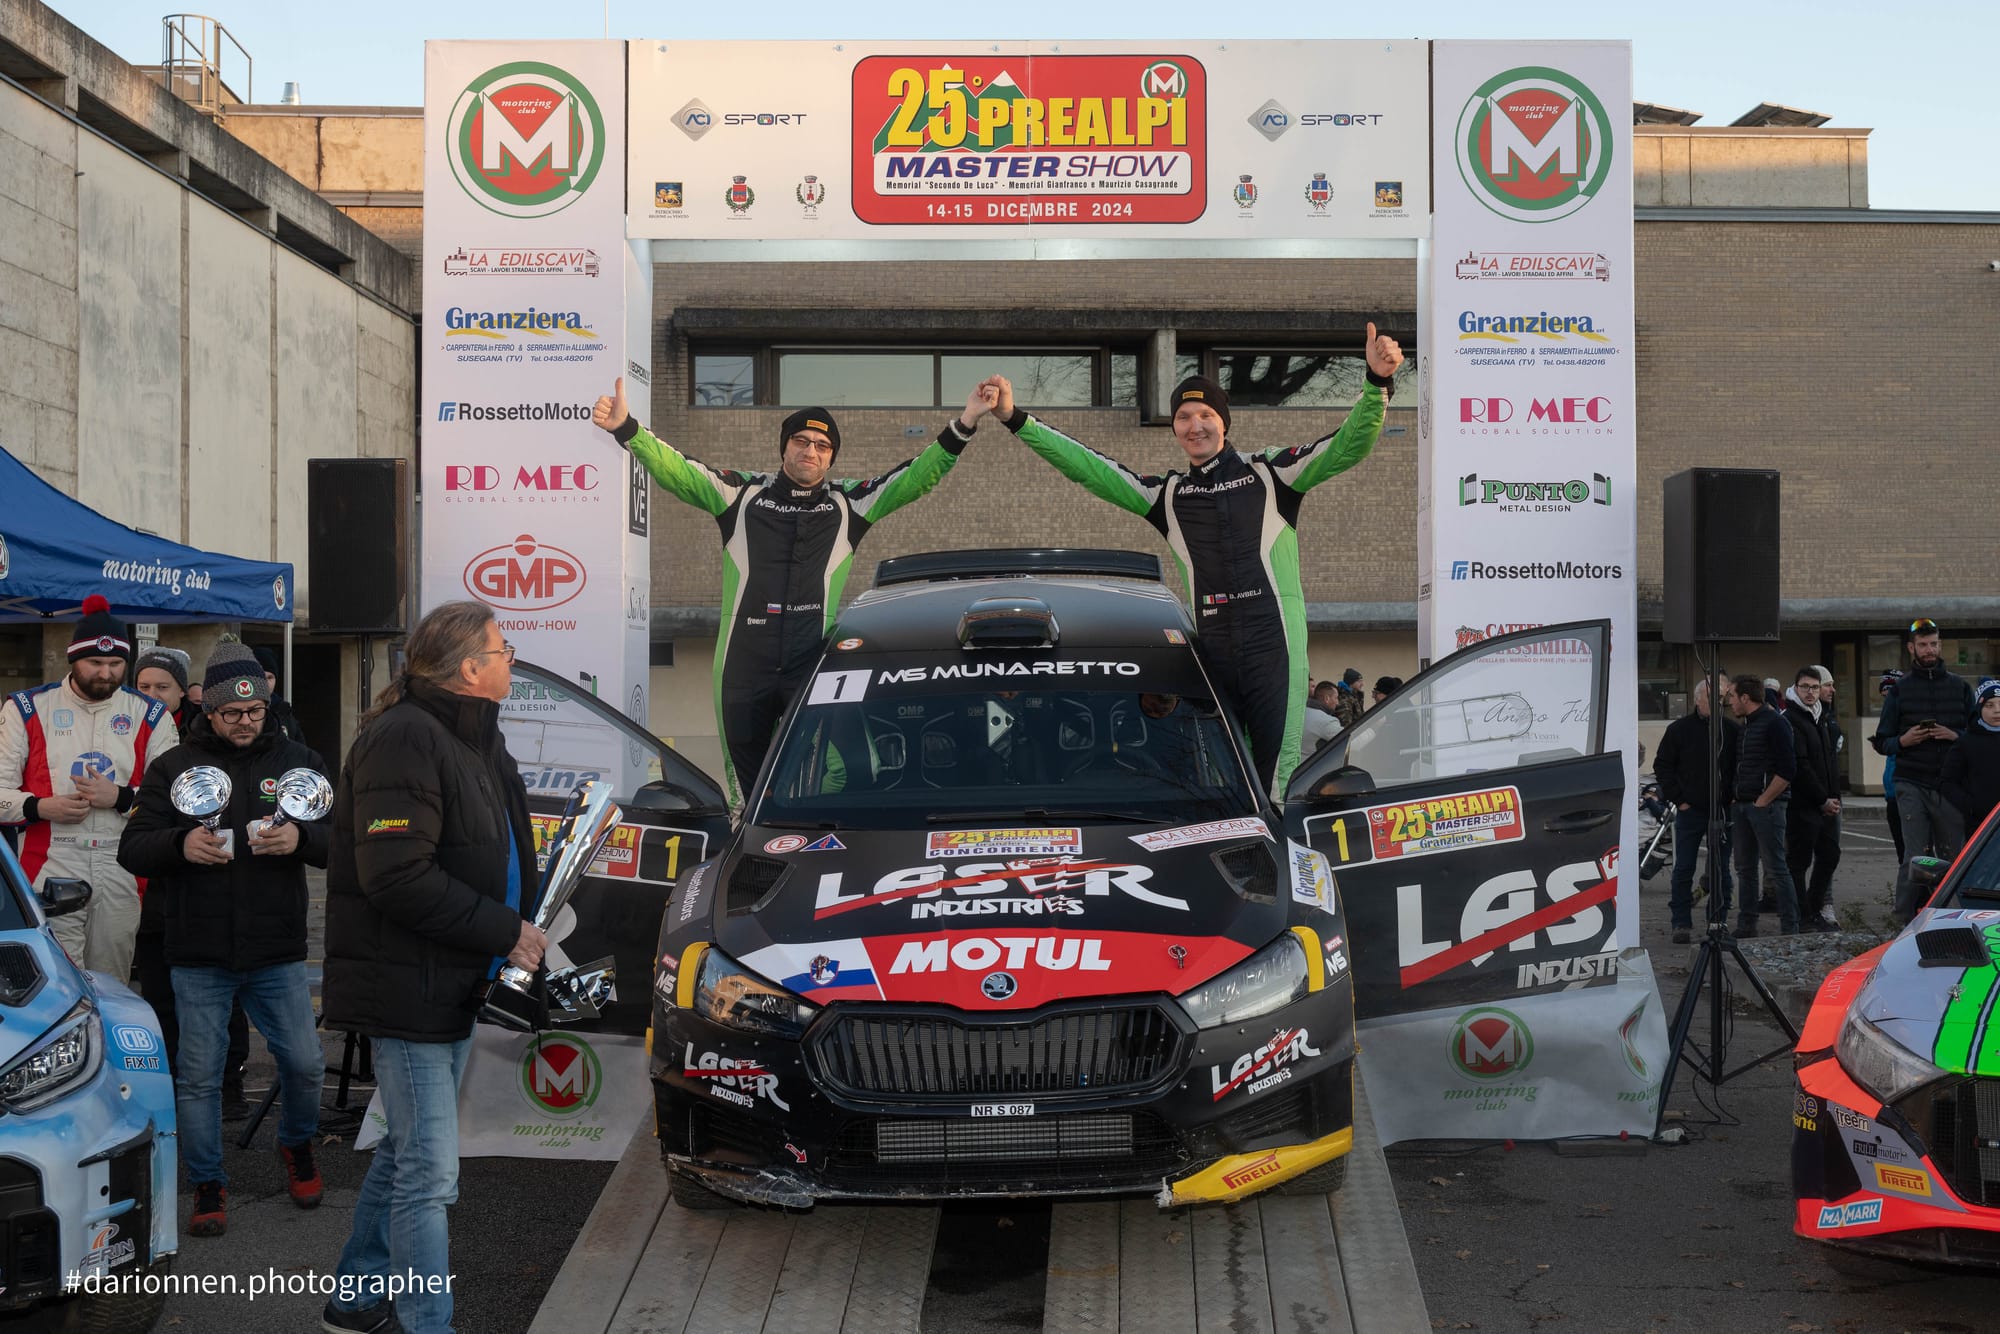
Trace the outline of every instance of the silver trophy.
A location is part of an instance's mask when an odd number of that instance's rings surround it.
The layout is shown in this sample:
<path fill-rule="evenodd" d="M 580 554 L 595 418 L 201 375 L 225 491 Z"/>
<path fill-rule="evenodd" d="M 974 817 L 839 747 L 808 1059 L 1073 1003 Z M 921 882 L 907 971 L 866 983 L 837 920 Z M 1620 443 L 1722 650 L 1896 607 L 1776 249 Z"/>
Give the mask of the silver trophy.
<path fill-rule="evenodd" d="M 277 811 L 273 815 L 252 823 L 252 835 L 265 834 L 287 823 L 310 823 L 324 817 L 331 808 L 333 801 L 333 788 L 325 776 L 314 769 L 301 766 L 286 771 L 277 780 Z"/>
<path fill-rule="evenodd" d="M 174 780 L 170 789 L 170 799 L 175 809 L 197 821 L 222 840 L 233 855 L 233 830 L 218 832 L 218 826 L 232 796 L 232 783 L 228 774 L 218 767 L 203 765 L 188 768 Z"/>
<path fill-rule="evenodd" d="M 506 963 L 489 985 L 479 1018 L 524 1033 L 538 1028 L 544 1013 L 543 991 L 561 1019 L 594 1018 L 614 984 L 610 958 L 548 974 L 541 968 L 531 971 Z M 569 900 L 600 849 L 620 820 L 622 812 L 612 799 L 612 786 L 599 781 L 581 784 L 570 796 L 547 844 L 537 907 L 532 922 L 546 933 Z"/>

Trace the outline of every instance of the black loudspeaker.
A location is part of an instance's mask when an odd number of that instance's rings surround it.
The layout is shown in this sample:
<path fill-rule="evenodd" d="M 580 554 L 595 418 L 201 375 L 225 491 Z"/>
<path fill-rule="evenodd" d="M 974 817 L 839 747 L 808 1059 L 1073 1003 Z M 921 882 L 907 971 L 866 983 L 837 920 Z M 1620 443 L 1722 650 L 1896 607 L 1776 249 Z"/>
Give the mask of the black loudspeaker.
<path fill-rule="evenodd" d="M 1774 642 L 1779 639 L 1780 475 L 1776 471 L 1723 468 L 1693 468 L 1665 477 L 1663 514 L 1664 640 L 1669 643 Z"/>
<path fill-rule="evenodd" d="M 308 464 L 308 557 L 310 629 L 323 633 L 398 634 L 407 630 L 411 497 L 407 462 L 400 459 L 309 459 Z"/>

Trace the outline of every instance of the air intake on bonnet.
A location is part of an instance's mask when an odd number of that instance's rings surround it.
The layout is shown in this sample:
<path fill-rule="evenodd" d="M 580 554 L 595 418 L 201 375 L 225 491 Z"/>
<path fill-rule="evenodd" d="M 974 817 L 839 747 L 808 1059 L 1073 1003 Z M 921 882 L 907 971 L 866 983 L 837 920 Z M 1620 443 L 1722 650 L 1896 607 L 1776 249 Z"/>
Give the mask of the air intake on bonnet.
<path fill-rule="evenodd" d="M 33 952 L 21 943 L 0 944 L 0 1004 L 15 1006 L 23 1004 L 39 990 L 44 978 Z"/>
<path fill-rule="evenodd" d="M 756 910 L 769 898 L 789 869 L 787 863 L 753 855 L 741 857 L 732 871 L 727 890 L 727 912 L 732 913 Z"/>
<path fill-rule="evenodd" d="M 1954 926 L 1921 931 L 1915 938 L 1920 957 L 1919 967 L 1959 967 L 1988 964 L 1989 958 L 1979 934 L 1970 927 Z"/>

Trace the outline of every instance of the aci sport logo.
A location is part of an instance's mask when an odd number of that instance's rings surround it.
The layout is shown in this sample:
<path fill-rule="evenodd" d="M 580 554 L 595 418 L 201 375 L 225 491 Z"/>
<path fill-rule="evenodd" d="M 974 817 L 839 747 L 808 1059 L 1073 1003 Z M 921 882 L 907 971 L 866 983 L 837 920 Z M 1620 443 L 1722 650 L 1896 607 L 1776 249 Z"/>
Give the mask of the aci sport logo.
<path fill-rule="evenodd" d="M 589 1044 L 578 1035 L 557 1031 L 545 1033 L 522 1054 L 520 1069 L 522 1091 L 533 1108 L 549 1116 L 564 1117 L 582 1114 L 597 1100 L 602 1084 L 601 1062 Z"/>
<path fill-rule="evenodd" d="M 1508 70 L 1483 83 L 1463 108 L 1453 137 L 1460 174 L 1475 197 L 1490 210 L 1521 223 L 1543 223 L 1566 217 L 1588 204 L 1611 178 L 1615 126 L 1597 97 L 1577 79 L 1552 68 L 1529 66 Z"/>
<path fill-rule="evenodd" d="M 522 61 L 494 67 L 472 81 L 453 104 L 446 126 L 446 156 L 456 179 L 469 196 L 491 211 L 513 218 L 537 218 L 559 212 L 581 197 L 594 181 L 608 154 L 603 116 L 584 84 L 566 72 L 546 63 Z"/>

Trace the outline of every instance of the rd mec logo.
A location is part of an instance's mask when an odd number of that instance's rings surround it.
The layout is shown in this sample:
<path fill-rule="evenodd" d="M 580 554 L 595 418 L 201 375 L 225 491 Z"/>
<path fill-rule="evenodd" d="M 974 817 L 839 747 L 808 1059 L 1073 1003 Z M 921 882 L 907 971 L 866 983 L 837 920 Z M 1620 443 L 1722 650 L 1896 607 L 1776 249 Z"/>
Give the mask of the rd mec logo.
<path fill-rule="evenodd" d="M 1461 176 L 1474 197 L 1492 211 L 1518 222 L 1542 223 L 1568 216 L 1588 204 L 1611 178 L 1615 127 L 1598 98 L 1581 82 L 1553 68 L 1529 66 L 1504 71 L 1480 86 L 1462 109 L 1453 142 Z"/>
<path fill-rule="evenodd" d="M 561 211 L 586 193 L 604 163 L 607 151 L 604 121 L 598 106 L 580 80 L 553 65 L 525 60 L 492 68 L 469 83 L 453 105 L 446 123 L 446 156 L 455 178 L 470 197 L 489 210 L 513 218 L 539 218 Z"/>

